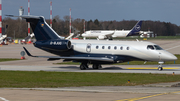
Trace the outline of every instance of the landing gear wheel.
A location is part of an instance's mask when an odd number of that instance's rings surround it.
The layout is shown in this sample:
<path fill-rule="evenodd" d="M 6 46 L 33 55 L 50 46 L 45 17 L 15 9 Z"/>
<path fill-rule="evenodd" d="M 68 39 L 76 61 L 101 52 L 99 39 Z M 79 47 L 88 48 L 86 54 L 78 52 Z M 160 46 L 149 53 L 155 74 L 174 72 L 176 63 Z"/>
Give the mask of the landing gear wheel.
<path fill-rule="evenodd" d="M 161 71 L 163 70 L 162 64 L 164 64 L 164 62 L 162 61 L 157 62 L 159 63 L 158 70 Z"/>
<path fill-rule="evenodd" d="M 93 69 L 99 69 L 103 67 L 99 64 L 93 64 Z"/>
<path fill-rule="evenodd" d="M 158 69 L 160 71 L 164 70 L 163 69 L 163 67 L 159 66 Z"/>
<path fill-rule="evenodd" d="M 80 65 L 80 69 L 83 70 L 87 69 L 88 67 L 89 66 L 85 63 L 83 63 Z"/>

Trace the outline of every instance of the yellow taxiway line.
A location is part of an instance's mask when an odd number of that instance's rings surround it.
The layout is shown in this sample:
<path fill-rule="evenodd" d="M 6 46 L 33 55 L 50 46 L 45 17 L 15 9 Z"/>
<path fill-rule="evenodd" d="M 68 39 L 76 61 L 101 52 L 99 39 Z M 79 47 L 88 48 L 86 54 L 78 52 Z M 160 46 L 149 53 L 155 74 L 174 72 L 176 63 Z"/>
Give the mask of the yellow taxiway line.
<path fill-rule="evenodd" d="M 126 67 L 126 69 L 158 69 L 158 67 Z M 180 69 L 177 67 L 163 67 L 163 69 Z"/>
<path fill-rule="evenodd" d="M 117 101 L 135 101 L 144 99 L 153 97 L 158 96 L 169 94 L 171 94 L 180 93 L 180 91 L 175 91 L 177 92 L 164 93 L 157 94 L 143 97 L 133 98 L 128 99 L 116 100 Z"/>

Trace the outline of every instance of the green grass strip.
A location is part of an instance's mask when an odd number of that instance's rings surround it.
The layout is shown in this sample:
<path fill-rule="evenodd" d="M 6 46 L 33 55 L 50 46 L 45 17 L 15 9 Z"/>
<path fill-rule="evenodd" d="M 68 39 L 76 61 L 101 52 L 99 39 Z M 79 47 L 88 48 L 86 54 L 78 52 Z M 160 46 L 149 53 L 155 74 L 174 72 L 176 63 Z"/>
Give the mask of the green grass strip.
<path fill-rule="evenodd" d="M 7 58 L 2 58 L 1 57 L 0 62 L 10 61 L 14 61 L 19 60 L 21 59 L 17 59 Z"/>
<path fill-rule="evenodd" d="M 21 88 L 25 87 L 29 88 L 40 87 L 53 87 L 51 88 L 58 87 L 70 87 L 89 86 L 130 86 L 146 84 L 155 83 L 167 82 L 171 82 L 180 81 L 180 75 L 176 75 L 158 74 L 154 74 L 148 73 L 150 74 L 132 73 L 85 73 L 65 72 L 56 72 L 36 71 L 0 71 L 0 87 L 14 87 Z M 128 81 L 129 80 L 132 82 L 128 83 Z"/>

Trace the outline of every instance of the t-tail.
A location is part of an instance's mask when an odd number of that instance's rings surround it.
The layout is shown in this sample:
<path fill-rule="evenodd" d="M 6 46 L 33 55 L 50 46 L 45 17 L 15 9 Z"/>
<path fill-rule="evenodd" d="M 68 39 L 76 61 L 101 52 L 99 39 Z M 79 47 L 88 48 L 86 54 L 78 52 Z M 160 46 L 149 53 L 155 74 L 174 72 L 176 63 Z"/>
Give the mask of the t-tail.
<path fill-rule="evenodd" d="M 43 16 L 20 16 L 25 19 L 26 19 L 27 22 L 29 22 L 32 29 L 35 35 L 36 40 L 39 41 L 47 40 L 58 39 L 63 39 L 63 37 L 59 36 L 45 21 L 45 20 Z"/>
<path fill-rule="evenodd" d="M 127 36 L 130 36 L 139 35 L 140 29 L 141 31 L 142 20 L 138 21 L 137 23 L 131 30 L 128 34 Z"/>
<path fill-rule="evenodd" d="M 71 42 L 68 40 L 64 39 L 64 37 L 59 36 L 45 21 L 44 17 L 42 16 L 28 16 L 27 16 L 24 15 L 19 17 L 23 17 L 21 18 L 26 19 L 27 22 L 29 22 L 36 39 L 36 42 L 34 44 L 35 47 L 39 48 L 52 53 L 57 54 L 58 54 L 59 50 L 64 55 L 62 52 L 63 51 L 69 50 L 71 47 Z"/>

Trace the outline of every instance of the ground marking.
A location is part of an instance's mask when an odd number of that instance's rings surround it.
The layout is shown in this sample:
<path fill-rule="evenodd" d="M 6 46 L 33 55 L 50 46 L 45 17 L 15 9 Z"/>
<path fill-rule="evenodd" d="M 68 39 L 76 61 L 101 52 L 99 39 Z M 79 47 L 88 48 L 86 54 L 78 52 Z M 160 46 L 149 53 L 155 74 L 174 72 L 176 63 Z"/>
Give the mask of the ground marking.
<path fill-rule="evenodd" d="M 158 67 L 127 67 L 127 69 L 158 69 Z M 178 69 L 180 68 L 174 67 L 163 67 L 163 69 Z"/>
<path fill-rule="evenodd" d="M 175 48 L 180 47 L 180 45 L 166 49 L 164 50 L 170 50 Z"/>
<path fill-rule="evenodd" d="M 175 91 L 177 92 L 164 93 L 152 95 L 143 97 L 133 98 L 120 100 L 115 100 L 118 101 L 135 101 L 144 99 L 153 97 L 163 95 L 170 94 L 174 93 L 172 94 L 179 93 L 180 91 Z"/>
<path fill-rule="evenodd" d="M 119 100 L 115 100 L 118 101 L 135 101 L 147 98 L 158 96 L 168 94 L 166 93 L 162 93 L 160 94 L 152 95 L 144 97 L 134 98 L 127 99 Z"/>
<path fill-rule="evenodd" d="M 6 98 L 0 97 L 1 100 L 6 101 L 10 101 L 5 99 Z"/>

